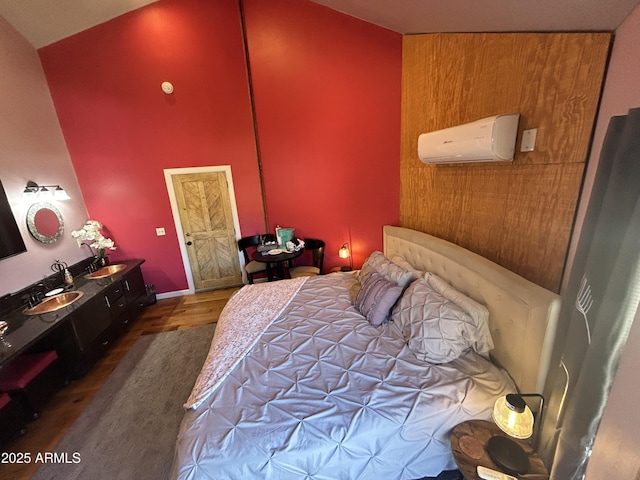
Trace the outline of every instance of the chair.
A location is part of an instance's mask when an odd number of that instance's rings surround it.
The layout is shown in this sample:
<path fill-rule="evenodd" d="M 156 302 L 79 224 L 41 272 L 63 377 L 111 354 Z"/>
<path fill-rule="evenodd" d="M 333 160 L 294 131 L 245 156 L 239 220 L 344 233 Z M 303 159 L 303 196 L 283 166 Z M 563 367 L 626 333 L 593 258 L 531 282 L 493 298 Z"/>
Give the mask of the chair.
<path fill-rule="evenodd" d="M 275 234 L 263 234 L 261 235 L 255 235 L 242 238 L 238 240 L 238 248 L 243 253 L 245 260 L 245 269 L 250 284 L 254 284 L 254 276 L 265 273 L 270 277 L 269 264 L 255 261 L 250 258 L 250 253 L 260 245 L 263 238 L 265 242 L 276 241 Z"/>
<path fill-rule="evenodd" d="M 27 415 L 17 401 L 13 399 L 6 393 L 0 393 L 0 424 L 3 426 L 0 429 L 0 449 L 3 451 L 16 436 L 24 435 L 26 432 Z"/>
<path fill-rule="evenodd" d="M 304 239 L 305 245 L 305 251 L 311 252 L 313 265 L 304 265 L 291 267 L 289 271 L 291 278 L 320 275 L 322 274 L 325 242 L 317 239 L 308 238 Z"/>
<path fill-rule="evenodd" d="M 38 418 L 44 406 L 50 399 L 58 388 L 64 385 L 65 381 L 64 375 L 58 361 L 58 356 L 55 350 L 36 353 L 23 354 L 12 360 L 9 364 L 4 366 L 0 374 L 0 391 L 8 393 L 13 398 L 19 402 L 32 419 Z"/>

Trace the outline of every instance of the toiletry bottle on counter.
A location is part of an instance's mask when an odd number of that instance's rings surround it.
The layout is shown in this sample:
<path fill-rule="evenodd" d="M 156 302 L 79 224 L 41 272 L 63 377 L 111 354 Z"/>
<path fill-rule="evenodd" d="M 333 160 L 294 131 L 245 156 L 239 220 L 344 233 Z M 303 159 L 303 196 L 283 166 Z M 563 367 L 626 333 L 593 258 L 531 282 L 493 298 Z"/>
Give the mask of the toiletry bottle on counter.
<path fill-rule="evenodd" d="M 73 284 L 73 280 L 74 280 L 72 275 L 68 269 L 69 268 L 65 268 L 63 272 L 63 278 L 64 284 L 68 286 Z"/>

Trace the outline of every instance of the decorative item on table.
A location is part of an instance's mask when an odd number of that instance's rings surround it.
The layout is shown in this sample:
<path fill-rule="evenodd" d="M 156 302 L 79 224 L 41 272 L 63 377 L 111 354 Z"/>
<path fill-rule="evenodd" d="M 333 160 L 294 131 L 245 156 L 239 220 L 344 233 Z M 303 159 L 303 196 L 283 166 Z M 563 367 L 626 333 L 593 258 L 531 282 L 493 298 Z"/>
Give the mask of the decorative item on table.
<path fill-rule="evenodd" d="M 494 406 L 493 419 L 497 426 L 509 436 L 519 439 L 526 439 L 532 436 L 534 423 L 534 415 L 522 397 L 535 397 L 539 399 L 540 405 L 537 416 L 541 417 L 544 403 L 544 398 L 539 394 L 533 393 L 531 394 L 508 394 L 497 399 Z M 528 454 L 515 442 L 506 436 L 495 436 L 488 440 L 487 452 L 493 461 L 502 469 L 513 475 L 525 475 L 529 469 L 529 463 Z"/>
<path fill-rule="evenodd" d="M 289 252 L 294 252 L 299 251 L 303 249 L 305 245 L 304 241 L 298 238 L 290 241 L 286 242 L 286 250 Z"/>
<path fill-rule="evenodd" d="M 79 247 L 83 244 L 88 245 L 93 254 L 93 249 L 98 250 L 95 254 L 95 259 L 93 263 L 100 267 L 108 265 L 109 261 L 106 250 L 117 250 L 113 240 L 104 236 L 100 230 L 104 227 L 100 222 L 89 219 L 81 230 L 73 231 L 70 233 L 77 241 Z"/>
<path fill-rule="evenodd" d="M 275 249 L 279 249 L 279 244 L 275 241 L 267 241 L 265 240 L 265 236 L 261 235 L 260 238 L 260 243 L 257 247 L 257 251 L 262 253 L 263 255 L 268 253 L 270 251 Z"/>
<path fill-rule="evenodd" d="M 281 249 L 286 249 L 286 244 L 294 238 L 294 234 L 295 230 L 294 228 L 283 228 L 278 225 L 275 230 L 277 242 Z"/>

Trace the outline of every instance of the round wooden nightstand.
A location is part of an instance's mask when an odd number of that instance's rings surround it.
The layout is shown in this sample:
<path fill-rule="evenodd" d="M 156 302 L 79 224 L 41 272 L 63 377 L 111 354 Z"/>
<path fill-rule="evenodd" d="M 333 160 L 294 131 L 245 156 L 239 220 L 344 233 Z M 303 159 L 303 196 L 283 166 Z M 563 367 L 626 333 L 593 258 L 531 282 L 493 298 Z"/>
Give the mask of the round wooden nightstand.
<path fill-rule="evenodd" d="M 480 480 L 477 474 L 477 466 L 481 465 L 496 470 L 501 471 L 490 458 L 486 450 L 487 443 L 492 436 L 508 436 L 492 422 L 481 420 L 472 420 L 461 423 L 453 429 L 451 437 L 451 448 L 457 465 L 466 480 Z M 540 480 L 548 477 L 548 472 L 541 459 L 527 442 L 513 439 L 523 448 L 529 459 L 529 470 L 526 474 L 540 474 Z"/>

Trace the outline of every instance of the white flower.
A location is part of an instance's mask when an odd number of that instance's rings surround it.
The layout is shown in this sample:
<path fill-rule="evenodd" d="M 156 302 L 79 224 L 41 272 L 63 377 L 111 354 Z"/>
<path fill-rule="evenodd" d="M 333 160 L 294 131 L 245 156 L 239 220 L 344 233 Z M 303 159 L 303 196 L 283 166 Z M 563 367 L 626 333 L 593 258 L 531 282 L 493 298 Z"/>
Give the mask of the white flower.
<path fill-rule="evenodd" d="M 100 231 L 103 226 L 100 222 L 93 220 L 88 220 L 84 226 L 79 230 L 71 232 L 72 237 L 76 238 L 79 246 L 86 241 L 93 242 L 88 245 L 99 250 L 103 250 L 107 248 L 111 250 L 116 250 L 115 244 L 113 240 L 104 236 Z"/>

